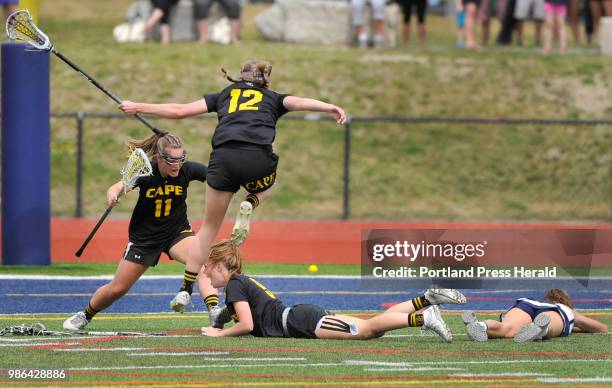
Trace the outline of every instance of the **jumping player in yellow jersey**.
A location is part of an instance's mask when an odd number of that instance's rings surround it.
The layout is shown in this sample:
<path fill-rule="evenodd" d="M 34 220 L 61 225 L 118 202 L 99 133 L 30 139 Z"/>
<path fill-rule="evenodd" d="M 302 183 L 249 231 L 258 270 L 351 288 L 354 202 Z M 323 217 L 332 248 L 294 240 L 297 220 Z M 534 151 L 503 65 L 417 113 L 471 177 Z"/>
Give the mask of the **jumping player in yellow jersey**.
<path fill-rule="evenodd" d="M 187 217 L 187 209 L 186 200 L 189 183 L 194 180 L 205 182 L 208 168 L 203 164 L 187 160 L 183 144 L 179 138 L 170 134 L 152 136 L 142 141 L 129 141 L 130 148 L 140 148 L 152 157 L 153 175 L 138 178 L 135 187 L 139 189 L 138 201 L 133 211 L 129 227 L 129 241 L 112 281 L 96 290 L 87 307 L 64 321 L 63 327 L 68 330 L 82 330 L 97 313 L 107 308 L 115 301 L 123 296 L 144 273 L 148 268 L 156 265 L 163 251 L 172 259 L 185 264 L 191 244 L 198 244 Z M 201 276 L 199 282 L 200 291 L 209 309 L 218 304 L 217 291 L 211 286 L 208 278 Z M 119 203 L 119 193 L 124 189 L 121 181 L 108 188 L 106 201 L 111 205 Z"/>
<path fill-rule="evenodd" d="M 198 231 L 199 249 L 191 252 L 187 261 L 182 288 L 170 304 L 175 311 L 182 312 L 189 302 L 193 280 L 207 260 L 210 247 L 219 230 L 233 195 L 243 186 L 249 193 L 241 205 L 231 238 L 234 245 L 239 246 L 247 237 L 252 210 L 269 196 L 271 187 L 275 184 L 278 157 L 272 150 L 278 118 L 290 111 L 309 111 L 330 113 L 340 125 L 348 120 L 344 110 L 337 106 L 317 100 L 276 93 L 269 88 L 272 67 L 267 61 L 249 60 L 242 67 L 240 77 L 235 80 L 222 69 L 226 77 L 232 84 L 218 93 L 208 94 L 194 102 L 183 104 L 153 104 L 125 101 L 118 107 L 127 114 L 142 113 L 177 119 L 194 116 L 209 112 L 216 112 L 219 120 L 212 139 L 212 152 L 209 159 L 206 192 L 206 214 L 202 228 Z"/>

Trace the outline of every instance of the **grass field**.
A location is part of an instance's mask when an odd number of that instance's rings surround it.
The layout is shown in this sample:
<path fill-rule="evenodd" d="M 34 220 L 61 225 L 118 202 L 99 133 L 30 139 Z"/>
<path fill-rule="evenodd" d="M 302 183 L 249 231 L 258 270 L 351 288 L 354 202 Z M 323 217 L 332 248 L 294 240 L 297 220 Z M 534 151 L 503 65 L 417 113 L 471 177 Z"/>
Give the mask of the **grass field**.
<path fill-rule="evenodd" d="M 375 115 L 506 118 L 557 118 L 606 119 L 612 111 L 610 88 L 612 60 L 585 46 L 571 50 L 567 56 L 544 56 L 526 39 L 526 47 L 489 47 L 477 53 L 454 49 L 454 20 L 430 14 L 427 45 L 378 51 L 267 42 L 257 32 L 253 19 L 266 5 L 248 5 L 244 10 L 242 42 L 241 46 L 199 45 L 193 42 L 179 42 L 163 47 L 156 43 L 118 44 L 111 39 L 112 27 L 122 22 L 131 0 L 93 1 L 56 0 L 42 3 L 40 27 L 48 33 L 56 47 L 122 98 L 137 100 L 189 102 L 227 85 L 219 70 L 223 66 L 235 73 L 240 63 L 250 57 L 265 57 L 274 63 L 273 88 L 333 102 L 346 108 L 354 117 Z M 435 124 L 423 125 L 356 121 L 353 126 L 351 165 L 351 215 L 357 219 L 437 220 L 466 221 L 493 220 L 610 221 L 612 214 L 610 203 L 612 133 L 609 126 L 486 126 Z M 265 218 L 336 219 L 342 215 L 342 129 L 331 122 L 280 121 L 275 148 L 281 159 L 275 196 L 261 208 Z M 105 189 L 119 178 L 118 171 L 124 159 L 123 143 L 127 136 L 144 137 L 149 132 L 135 120 L 87 119 L 85 123 L 84 214 L 93 218 L 103 210 Z M 55 216 L 73 215 L 75 202 L 75 118 L 52 119 L 52 209 Z M 51 100 L 53 112 L 116 112 L 113 102 L 59 60 L 51 58 Z M 191 159 L 207 161 L 215 119 L 200 121 L 157 121 L 158 126 L 174 131 L 186 140 Z M 192 214 L 202 214 L 203 190 L 194 184 L 189 203 Z M 112 217 L 127 217 L 135 197 L 130 196 L 113 211 Z"/>
<path fill-rule="evenodd" d="M 612 383 L 612 335 L 578 334 L 535 343 L 517 344 L 510 340 L 492 340 L 482 343 L 468 341 L 458 310 L 443 310 L 443 315 L 454 334 L 454 342 L 446 345 L 438 336 L 415 329 L 395 330 L 379 340 L 357 341 L 239 338 L 206 338 L 199 335 L 199 327 L 207 324 L 206 313 L 169 314 L 163 313 L 100 313 L 86 329 L 93 331 L 164 332 L 164 337 L 77 336 L 73 337 L 29 337 L 6 335 L 0 338 L 0 385 L 18 383 L 8 378 L 8 369 L 62 369 L 67 373 L 68 380 L 45 380 L 45 384 L 148 386 L 183 385 L 208 386 L 447 386 L 531 386 L 535 385 L 600 386 Z M 76 280 L 63 277 L 63 281 L 37 287 L 30 292 L 24 281 L 42 282 L 46 280 L 11 280 L 15 286 L 0 288 L 5 312 L 13 304 L 30 301 L 31 311 L 40 311 L 45 302 L 79 309 L 95 288 L 79 286 Z M 336 302 L 345 298 L 376 298 L 380 301 L 403 299 L 406 292 L 370 292 L 364 289 L 350 292 L 333 286 L 334 280 L 324 281 L 319 291 L 295 284 L 278 293 L 281 299 L 298 298 L 302 303 L 313 302 L 315 297 L 327 298 L 326 294 L 336 294 Z M 59 263 L 49 267 L 28 267 L 0 266 L 0 275 L 108 275 L 113 273 L 115 264 L 85 264 Z M 172 292 L 160 285 L 160 280 L 149 280 L 116 303 L 136 312 L 151 300 L 153 311 L 163 311 Z M 13 325 L 41 323 L 51 330 L 61 330 L 61 324 L 68 314 L 0 314 L 0 329 Z M 602 289 L 590 294 L 578 294 L 575 300 L 583 305 L 597 300 L 602 309 L 580 311 L 612 326 L 609 290 Z M 307 275 L 306 265 L 268 264 L 248 264 L 246 272 L 260 274 Z M 504 296 L 526 291 L 501 291 L 467 290 L 468 308 L 491 298 L 498 307 L 509 303 Z M 345 265 L 320 265 L 320 275 L 357 275 L 360 267 Z M 147 275 L 179 275 L 181 266 L 165 262 Z M 495 319 L 502 308 L 477 312 L 480 319 Z M 341 311 L 367 318 L 375 312 L 369 311 Z M 610 275 L 609 270 L 597 270 L 593 275 Z M 179 283 L 178 276 L 168 284 Z M 20 383 L 33 384 L 32 380 Z"/>
<path fill-rule="evenodd" d="M 439 337 L 421 333 L 416 329 L 397 330 L 380 339 L 365 341 L 353 341 L 239 338 L 205 338 L 198 335 L 198 328 L 206 324 L 205 314 L 170 314 L 128 315 L 102 314 L 90 325 L 92 330 L 167 332 L 167 337 L 130 338 L 122 337 L 32 338 L 28 337 L 0 337 L 1 357 L 0 368 L 65 369 L 70 385 L 177 385 L 220 386 L 394 386 L 408 385 L 419 386 L 461 385 L 476 386 L 559 385 L 564 382 L 568 386 L 598 386 L 612 383 L 611 352 L 612 336 L 576 334 L 569 337 L 536 343 L 518 344 L 508 340 L 491 340 L 485 343 L 470 342 L 465 335 L 460 317 L 457 313 L 445 313 L 444 317 L 455 334 L 452 344 L 443 343 Z M 22 323 L 41 322 L 51 329 L 59 329 L 65 317 L 54 315 L 0 316 L 0 327 Z M 612 310 L 590 312 L 591 316 L 612 325 Z M 0 384 L 15 383 L 3 372 Z M 495 312 L 479 313 L 483 318 L 495 318 Z M 56 380 L 47 383 L 63 385 L 66 381 Z"/>

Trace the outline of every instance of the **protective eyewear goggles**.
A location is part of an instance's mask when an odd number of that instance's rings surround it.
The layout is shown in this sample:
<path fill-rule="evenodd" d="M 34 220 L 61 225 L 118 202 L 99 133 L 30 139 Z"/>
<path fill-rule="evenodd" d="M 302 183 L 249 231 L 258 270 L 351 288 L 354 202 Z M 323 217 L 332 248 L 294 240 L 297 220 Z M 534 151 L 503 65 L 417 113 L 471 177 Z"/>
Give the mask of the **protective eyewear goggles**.
<path fill-rule="evenodd" d="M 166 163 L 169 165 L 179 165 L 184 163 L 186 159 L 186 154 L 185 152 L 182 156 L 178 157 L 173 157 L 169 155 L 164 154 L 160 154 L 160 156 L 164 161 Z"/>

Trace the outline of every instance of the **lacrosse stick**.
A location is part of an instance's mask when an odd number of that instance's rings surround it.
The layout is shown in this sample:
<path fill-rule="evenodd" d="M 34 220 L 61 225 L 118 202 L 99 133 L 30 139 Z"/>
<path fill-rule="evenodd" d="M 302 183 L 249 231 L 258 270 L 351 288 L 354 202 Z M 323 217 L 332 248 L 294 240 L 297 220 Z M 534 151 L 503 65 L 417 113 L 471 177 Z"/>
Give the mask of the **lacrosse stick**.
<path fill-rule="evenodd" d="M 123 186 L 117 197 L 118 199 L 126 192 L 132 189 L 135 185 L 138 178 L 152 175 L 152 166 L 147 156 L 143 150 L 139 148 L 135 148 L 131 154 L 126 164 L 121 171 Z M 84 250 L 99 228 L 114 206 L 114 204 L 110 204 L 97 223 L 75 255 L 80 258 Z"/>
<path fill-rule="evenodd" d="M 148 333 L 144 332 L 96 331 L 59 331 L 47 330 L 45 326 L 41 323 L 36 323 L 33 325 L 27 325 L 23 324 L 18 326 L 9 326 L 0 331 L 0 336 L 4 336 L 6 334 L 12 334 L 18 336 L 73 336 L 77 335 L 92 336 L 111 336 L 134 337 L 165 336 L 167 334 L 159 332 Z"/>
<path fill-rule="evenodd" d="M 36 26 L 27 10 L 21 10 L 12 14 L 7 18 L 6 25 L 7 36 L 11 39 L 24 41 L 39 50 L 50 51 L 76 71 L 82 75 L 95 86 L 103 92 L 115 102 L 119 104 L 123 101 L 117 96 L 103 86 L 97 81 L 78 66 L 54 48 L 48 36 L 44 33 Z M 150 129 L 157 134 L 166 133 L 151 124 L 139 114 L 135 114 L 135 117 Z"/>

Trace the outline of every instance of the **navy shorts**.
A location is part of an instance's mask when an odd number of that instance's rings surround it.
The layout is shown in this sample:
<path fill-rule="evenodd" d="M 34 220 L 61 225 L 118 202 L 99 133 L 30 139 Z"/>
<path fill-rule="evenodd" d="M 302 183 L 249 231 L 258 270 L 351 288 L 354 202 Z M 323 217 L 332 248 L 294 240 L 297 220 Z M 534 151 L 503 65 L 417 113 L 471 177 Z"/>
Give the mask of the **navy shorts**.
<path fill-rule="evenodd" d="M 271 146 L 240 142 L 227 142 L 214 149 L 210 156 L 206 178 L 208 185 L 217 190 L 236 193 L 242 185 L 250 193 L 257 193 L 262 192 L 272 187 L 275 182 L 278 162 L 278 157 L 272 150 Z"/>
<path fill-rule="evenodd" d="M 574 325 L 574 318 L 572 310 L 568 307 L 563 305 L 544 302 L 535 301 L 527 299 L 518 299 L 512 308 L 517 308 L 523 311 L 529 315 L 533 321 L 537 315 L 545 312 L 554 311 L 560 316 L 563 322 L 563 328 L 560 336 L 566 336 L 571 333 Z M 503 321 L 504 313 L 500 317 L 500 321 Z"/>

